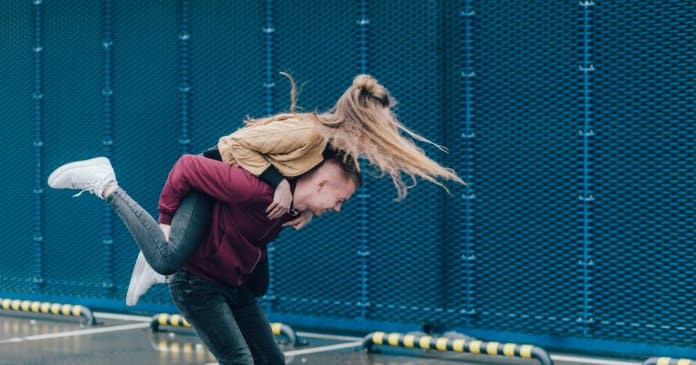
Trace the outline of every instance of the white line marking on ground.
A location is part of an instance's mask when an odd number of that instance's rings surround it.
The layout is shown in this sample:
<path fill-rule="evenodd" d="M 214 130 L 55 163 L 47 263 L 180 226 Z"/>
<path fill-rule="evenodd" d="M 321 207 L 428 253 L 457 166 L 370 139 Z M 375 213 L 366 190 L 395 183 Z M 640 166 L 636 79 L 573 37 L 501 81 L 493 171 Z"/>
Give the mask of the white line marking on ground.
<path fill-rule="evenodd" d="M 551 358 L 556 361 L 573 362 L 582 364 L 599 365 L 640 365 L 640 362 L 630 362 L 588 357 L 580 357 L 565 355 L 552 355 Z M 152 317 L 133 315 L 129 315 L 100 312 L 95 312 L 95 317 L 100 318 L 145 322 L 150 322 Z M 297 335 L 301 337 L 346 341 L 360 341 L 361 337 L 352 337 L 346 336 L 328 335 L 309 332 L 298 332 Z M 19 342 L 23 341 L 22 337 L 0 341 L 0 343 Z M 298 350 L 296 351 L 304 351 L 322 349 L 321 351 L 329 351 L 332 349 L 324 349 L 329 346 L 324 347 L 318 347 L 314 349 Z M 297 353 L 295 351 L 286 353 L 286 355 L 290 356 Z M 333 345 L 331 346 L 343 346 L 352 347 L 347 344 Z"/>
<path fill-rule="evenodd" d="M 55 333 L 38 335 L 23 337 L 17 337 L 0 341 L 0 344 L 7 343 L 11 343 L 27 341 L 32 341 L 56 338 L 70 337 L 112 332 L 123 331 L 150 327 L 148 323 L 135 323 L 137 324 L 132 324 L 117 326 L 98 328 Z"/>
<path fill-rule="evenodd" d="M 149 322 L 153 319 L 151 317 L 132 315 L 119 314 L 113 313 L 99 312 L 95 312 L 94 315 L 97 319 L 102 318 L 119 320 L 130 321 L 140 321 L 145 322 L 145 321 Z"/>
<path fill-rule="evenodd" d="M 306 354 L 316 353 L 336 350 L 357 347 L 362 347 L 363 343 L 362 341 L 357 341 L 355 342 L 346 343 L 340 344 L 330 345 L 317 347 L 315 348 L 311 348 L 300 350 L 289 351 L 284 353 L 287 356 L 294 356 Z"/>
<path fill-rule="evenodd" d="M 307 332 L 297 332 L 297 335 L 301 337 L 315 338 L 320 339 L 338 340 L 343 341 L 359 341 L 363 339 L 360 337 L 353 337 L 333 335 L 329 335 Z"/>
<path fill-rule="evenodd" d="M 551 357 L 554 362 L 557 361 L 570 362 L 582 364 L 587 364 L 610 365 L 640 365 L 640 362 L 629 362 L 613 360 L 599 358 L 581 357 L 570 356 L 562 355 L 553 355 Z"/>
<path fill-rule="evenodd" d="M 286 357 L 293 356 L 308 354 L 323 352 L 362 346 L 363 342 L 360 341 L 353 342 L 333 345 L 325 346 L 318 347 L 301 350 L 297 350 L 285 352 L 284 353 Z M 205 365 L 220 365 L 217 363 L 209 363 Z"/>

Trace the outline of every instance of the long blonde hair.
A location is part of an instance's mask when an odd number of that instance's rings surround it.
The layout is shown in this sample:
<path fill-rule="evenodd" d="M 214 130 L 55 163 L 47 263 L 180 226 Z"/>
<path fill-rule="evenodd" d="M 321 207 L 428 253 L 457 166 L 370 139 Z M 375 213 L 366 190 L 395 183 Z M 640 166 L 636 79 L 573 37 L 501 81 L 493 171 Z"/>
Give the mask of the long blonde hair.
<path fill-rule="evenodd" d="M 415 186 L 417 177 L 427 180 L 447 190 L 440 180 L 450 180 L 463 184 L 463 180 L 451 169 L 442 166 L 430 158 L 415 144 L 413 140 L 430 144 L 445 152 L 445 148 L 406 128 L 396 117 L 392 110 L 395 101 L 386 88 L 370 75 L 359 75 L 355 77 L 352 84 L 339 99 L 334 107 L 324 113 L 294 113 L 297 96 L 295 80 L 287 73 L 280 73 L 291 81 L 291 100 L 290 113 L 277 114 L 267 118 L 253 119 L 248 117 L 246 125 L 263 124 L 275 121 L 293 119 L 308 119 L 318 122 L 326 139 L 331 147 L 343 152 L 355 160 L 361 156 L 378 169 L 382 175 L 390 175 L 398 193 L 398 200 L 405 198 L 409 189 Z M 402 174 L 408 175 L 412 183 L 408 186 L 402 178 Z M 409 138 L 405 137 L 401 132 L 405 133 Z"/>

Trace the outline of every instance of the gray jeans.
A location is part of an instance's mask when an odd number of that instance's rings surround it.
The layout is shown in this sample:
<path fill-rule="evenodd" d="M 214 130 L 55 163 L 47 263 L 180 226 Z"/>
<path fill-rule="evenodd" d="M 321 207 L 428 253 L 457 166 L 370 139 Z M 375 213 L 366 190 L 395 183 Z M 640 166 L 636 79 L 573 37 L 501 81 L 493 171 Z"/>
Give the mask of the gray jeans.
<path fill-rule="evenodd" d="M 124 223 L 150 265 L 157 272 L 164 275 L 169 275 L 178 271 L 183 263 L 196 247 L 202 235 L 208 227 L 210 221 L 212 198 L 199 192 L 192 190 L 183 200 L 172 218 L 169 240 L 166 240 L 158 222 L 123 190 L 119 187 L 107 197 L 106 201 L 114 210 Z"/>

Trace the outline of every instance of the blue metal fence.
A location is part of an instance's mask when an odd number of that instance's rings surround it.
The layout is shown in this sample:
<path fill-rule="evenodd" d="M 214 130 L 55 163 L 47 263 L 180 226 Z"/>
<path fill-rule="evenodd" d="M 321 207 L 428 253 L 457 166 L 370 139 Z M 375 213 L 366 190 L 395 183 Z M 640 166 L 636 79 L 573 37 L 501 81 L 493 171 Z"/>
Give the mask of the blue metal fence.
<path fill-rule="evenodd" d="M 396 193 L 388 180 L 371 177 L 340 214 L 315 220 L 300 232 L 284 232 L 271 249 L 271 289 L 262 302 L 273 318 L 300 325 L 330 326 L 352 330 L 413 330 L 425 323 L 444 329 L 455 329 L 485 338 L 569 349 L 683 357 L 696 357 L 696 310 L 691 304 L 696 266 L 694 227 L 696 164 L 696 87 L 696 8 L 691 1 L 547 2 L 357 0 L 350 2 L 260 0 L 256 2 L 137 2 L 122 0 L 44 2 L 36 0 L 9 7 L 0 13 L 0 70 L 4 71 L 0 91 L 0 132 L 8 152 L 0 164 L 6 196 L 0 210 L 3 231 L 0 296 L 43 299 L 69 298 L 103 308 L 121 310 L 132 263 L 138 250 L 124 228 L 98 199 L 70 199 L 70 192 L 46 190 L 45 177 L 61 162 L 104 154 L 112 158 L 120 184 L 154 215 L 160 188 L 178 154 L 203 150 L 240 125 L 246 115 L 263 116 L 288 109 L 288 82 L 276 72 L 289 71 L 300 85 L 299 104 L 309 110 L 330 108 L 357 73 L 372 72 L 398 99 L 397 113 L 408 127 L 449 148 L 449 155 L 423 145 L 432 157 L 457 170 L 469 186 L 450 186 L 451 194 L 421 181 L 404 202 L 394 202 Z M 164 286 L 145 296 L 141 310 L 174 311 Z"/>

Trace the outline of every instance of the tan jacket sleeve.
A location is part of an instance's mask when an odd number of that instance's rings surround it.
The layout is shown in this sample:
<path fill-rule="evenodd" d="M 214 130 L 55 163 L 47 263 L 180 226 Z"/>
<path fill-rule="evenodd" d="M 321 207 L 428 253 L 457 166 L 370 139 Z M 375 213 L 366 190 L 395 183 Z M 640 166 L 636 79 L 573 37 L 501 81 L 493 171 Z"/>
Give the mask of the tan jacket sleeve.
<path fill-rule="evenodd" d="M 220 138 L 218 147 L 223 161 L 234 166 L 240 166 L 258 177 L 272 164 L 285 176 L 296 176 L 307 171 L 320 162 L 325 144 L 320 134 L 311 122 L 307 122 L 295 120 L 282 120 L 265 124 L 249 126 L 238 130 L 230 135 Z"/>

